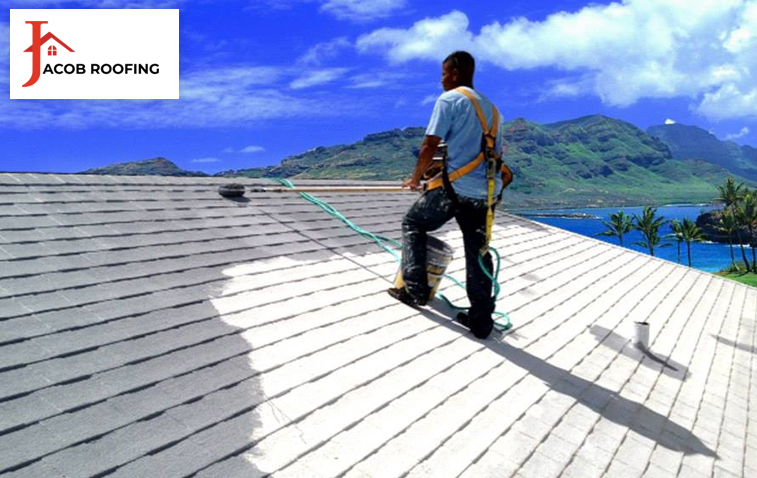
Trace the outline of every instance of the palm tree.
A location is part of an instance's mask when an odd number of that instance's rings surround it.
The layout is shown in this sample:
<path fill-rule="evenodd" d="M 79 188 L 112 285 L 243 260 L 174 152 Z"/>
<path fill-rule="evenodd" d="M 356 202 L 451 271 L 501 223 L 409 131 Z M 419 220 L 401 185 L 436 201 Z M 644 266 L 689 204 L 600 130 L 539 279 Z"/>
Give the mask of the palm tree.
<path fill-rule="evenodd" d="M 722 186 L 718 186 L 719 194 L 718 200 L 722 201 L 727 209 L 742 200 L 747 191 L 743 183 L 736 184 L 733 178 L 729 177 Z"/>
<path fill-rule="evenodd" d="M 727 209 L 723 211 L 720 220 L 720 226 L 717 227 L 717 231 L 728 236 L 729 246 L 732 263 L 735 263 L 735 259 L 733 249 L 732 238 L 738 227 L 738 225 L 733 211 Z"/>
<path fill-rule="evenodd" d="M 609 229 L 595 235 L 600 236 L 617 236 L 619 240 L 619 245 L 623 248 L 623 235 L 629 233 L 633 228 L 632 219 L 621 210 L 610 215 L 610 221 L 601 221 Z"/>
<path fill-rule="evenodd" d="M 746 226 L 749 232 L 749 242 L 752 252 L 752 269 L 757 273 L 757 259 L 755 255 L 754 227 L 757 222 L 757 197 L 751 190 L 745 194 L 741 203 L 737 203 L 735 208 L 736 216 L 739 225 Z M 748 262 L 747 263 L 747 271 L 750 270 Z"/>
<path fill-rule="evenodd" d="M 670 244 L 661 242 L 662 239 L 659 235 L 659 229 L 666 222 L 663 216 L 657 217 L 656 214 L 657 208 L 645 206 L 641 217 L 634 213 L 633 218 L 635 223 L 634 227 L 642 233 L 644 240 L 636 242 L 635 244 L 649 249 L 650 255 L 654 257 L 654 252 L 655 248 L 669 246 Z"/>
<path fill-rule="evenodd" d="M 705 239 L 703 231 L 697 226 L 695 222 L 685 217 L 681 226 L 683 239 L 686 243 L 687 248 L 688 266 L 692 267 L 691 254 L 691 242 L 700 242 Z"/>
<path fill-rule="evenodd" d="M 680 265 L 681 259 L 681 244 L 684 239 L 683 234 L 682 225 L 680 221 L 675 219 L 670 222 L 670 227 L 673 234 L 669 235 L 677 240 L 677 261 Z"/>
<path fill-rule="evenodd" d="M 734 178 L 729 177 L 722 186 L 718 186 L 719 194 L 717 199 L 723 202 L 725 206 L 724 211 L 730 211 L 735 214 L 736 205 L 740 202 L 749 191 L 744 185 L 743 183 L 736 184 Z M 750 268 L 744 249 L 738 219 L 737 221 L 737 227 L 735 231 L 743 260 L 746 266 L 748 272 Z"/>

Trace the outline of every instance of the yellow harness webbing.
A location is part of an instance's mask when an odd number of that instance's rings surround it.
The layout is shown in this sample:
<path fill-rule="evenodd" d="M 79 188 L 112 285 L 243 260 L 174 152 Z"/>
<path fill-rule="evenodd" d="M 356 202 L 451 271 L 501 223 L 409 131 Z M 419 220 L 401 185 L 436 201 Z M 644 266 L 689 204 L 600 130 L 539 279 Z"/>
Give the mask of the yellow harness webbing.
<path fill-rule="evenodd" d="M 474 95 L 464 87 L 457 87 L 456 91 L 466 96 L 473 104 L 485 135 L 487 142 L 492 141 L 487 146 L 494 150 L 499 124 L 499 114 L 497 109 L 493 105 L 492 116 L 492 124 L 491 128 L 486 124 L 486 119 L 478 101 Z M 471 172 L 482 163 L 485 159 L 484 153 L 482 152 L 471 161 L 448 175 L 450 183 Z M 427 190 L 435 189 L 443 186 L 443 178 L 441 172 L 428 181 L 425 188 Z M 508 184 L 512 181 L 512 172 L 503 164 L 500 171 L 502 175 L 503 185 Z"/>

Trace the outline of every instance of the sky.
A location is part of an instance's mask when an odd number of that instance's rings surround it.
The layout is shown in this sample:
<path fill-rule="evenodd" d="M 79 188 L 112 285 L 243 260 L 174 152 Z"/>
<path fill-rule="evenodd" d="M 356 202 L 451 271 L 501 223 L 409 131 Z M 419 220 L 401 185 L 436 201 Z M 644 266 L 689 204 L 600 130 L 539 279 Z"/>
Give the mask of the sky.
<path fill-rule="evenodd" d="M 185 169 L 210 173 L 276 164 L 286 157 L 317 147 L 355 142 L 372 133 L 411 126 L 425 126 L 440 90 L 441 61 L 454 50 L 470 51 L 478 61 L 474 86 L 497 105 L 505 119 L 524 118 L 541 124 L 600 113 L 642 127 L 672 122 L 695 125 L 740 144 L 757 145 L 757 0 L 627 0 L 620 2 L 590 2 L 579 0 L 470 0 L 466 1 L 370 0 L 91 0 L 77 2 L 41 0 L 0 1 L 0 171 L 77 172 L 114 163 L 164 157 Z M 9 100 L 9 20 L 11 8 L 178 8 L 180 12 L 180 100 Z"/>

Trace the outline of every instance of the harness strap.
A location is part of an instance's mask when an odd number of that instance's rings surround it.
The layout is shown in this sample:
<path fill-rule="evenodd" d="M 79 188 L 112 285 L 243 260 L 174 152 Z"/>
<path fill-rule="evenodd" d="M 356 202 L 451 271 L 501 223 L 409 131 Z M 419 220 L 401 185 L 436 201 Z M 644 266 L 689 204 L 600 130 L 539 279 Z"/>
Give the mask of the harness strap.
<path fill-rule="evenodd" d="M 474 160 L 464 165 L 448 175 L 449 181 L 451 182 L 456 180 L 472 171 L 484 161 L 484 154 L 480 153 Z M 444 185 L 442 172 L 428 181 L 426 185 L 426 190 L 430 190 L 435 189 Z"/>
<path fill-rule="evenodd" d="M 472 161 L 448 175 L 450 183 L 451 182 L 469 173 L 482 163 L 484 160 L 484 156 L 482 152 Z M 502 192 L 506 186 L 512 182 L 513 177 L 512 172 L 508 166 L 502 163 L 500 170 L 500 174 L 502 182 L 502 189 L 498 196 L 501 201 Z M 440 173 L 427 181 L 425 190 L 432 190 L 444 186 L 442 173 Z"/>
<path fill-rule="evenodd" d="M 499 114 L 497 108 L 492 104 L 492 126 L 488 127 L 485 116 L 476 97 L 467 89 L 464 87 L 459 87 L 455 89 L 455 91 L 464 95 L 471 101 L 476 111 L 477 116 L 481 124 L 485 136 L 489 136 L 494 139 L 496 139 L 499 125 Z M 494 144 L 488 145 L 493 148 Z"/>
<path fill-rule="evenodd" d="M 488 127 L 485 116 L 477 99 L 469 90 L 464 87 L 459 87 L 454 90 L 466 96 L 472 102 L 481 125 L 489 148 L 494 149 L 499 125 L 499 114 L 496 107 L 492 105 L 492 127 Z M 471 161 L 448 175 L 448 180 L 450 183 L 470 173 L 485 161 L 485 156 L 482 152 Z M 433 178 L 428 181 L 426 185 L 426 190 L 432 190 L 441 187 L 445 185 L 445 179 L 443 173 L 439 173 Z M 512 175 L 509 169 L 503 164 L 500 170 L 502 174 L 503 185 L 506 180 L 506 173 L 510 175 L 507 181 L 507 185 L 512 179 Z"/>

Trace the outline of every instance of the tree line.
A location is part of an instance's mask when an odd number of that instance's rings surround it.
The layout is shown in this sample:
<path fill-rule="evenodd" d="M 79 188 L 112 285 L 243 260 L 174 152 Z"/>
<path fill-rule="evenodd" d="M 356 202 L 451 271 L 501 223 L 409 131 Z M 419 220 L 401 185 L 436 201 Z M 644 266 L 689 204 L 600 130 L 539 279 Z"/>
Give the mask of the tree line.
<path fill-rule="evenodd" d="M 687 218 L 682 221 L 675 220 L 667 220 L 662 216 L 658 216 L 656 207 L 646 206 L 641 215 L 635 214 L 629 216 L 621 210 L 610 215 L 610 221 L 601 221 L 608 228 L 597 235 L 618 237 L 620 246 L 623 246 L 623 236 L 637 229 L 642 235 L 643 239 L 633 243 L 648 250 L 653 257 L 656 249 L 673 245 L 668 240 L 676 240 L 678 251 L 678 262 L 681 262 L 681 243 L 686 245 L 688 266 L 692 267 L 691 243 L 700 242 L 706 239 L 703 231 L 695 222 Z M 731 260 L 731 268 L 738 268 L 734 254 L 732 237 L 736 235 L 745 269 L 757 273 L 757 257 L 755 257 L 754 231 L 757 226 L 757 191 L 751 191 L 741 183 L 736 184 L 734 178 L 727 178 L 723 185 L 718 186 L 719 196 L 715 199 L 725 205 L 716 227 L 717 231 L 728 237 Z M 752 260 L 748 260 L 744 247 L 745 242 L 750 245 Z M 747 229 L 749 236 L 746 241 L 742 237 L 742 229 Z M 666 227 L 670 230 L 668 234 L 661 234 Z"/>

